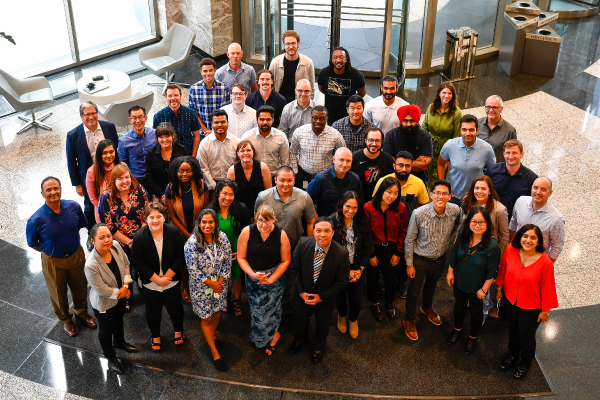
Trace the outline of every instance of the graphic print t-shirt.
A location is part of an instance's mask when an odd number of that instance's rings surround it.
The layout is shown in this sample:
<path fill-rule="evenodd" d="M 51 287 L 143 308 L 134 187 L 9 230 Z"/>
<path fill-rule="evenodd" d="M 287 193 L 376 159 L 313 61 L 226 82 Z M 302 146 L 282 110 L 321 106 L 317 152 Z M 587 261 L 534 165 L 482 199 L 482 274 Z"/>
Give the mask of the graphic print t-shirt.
<path fill-rule="evenodd" d="M 357 93 L 357 88 L 361 88 L 366 85 L 363 74 L 354 68 L 350 69 L 346 68 L 344 74 L 338 75 L 329 67 L 325 67 L 319 74 L 317 80 L 318 84 L 326 88 L 325 99 L 325 106 L 328 111 L 328 123 L 331 124 L 336 121 L 347 116 L 346 101 L 350 96 Z"/>
<path fill-rule="evenodd" d="M 363 201 L 367 202 L 371 200 L 375 186 L 379 179 L 394 172 L 393 163 L 393 158 L 386 153 L 380 152 L 380 155 L 376 159 L 371 159 L 365 156 L 363 148 L 353 153 L 353 158 L 351 171 L 356 173 L 361 180 L 363 189 Z"/>

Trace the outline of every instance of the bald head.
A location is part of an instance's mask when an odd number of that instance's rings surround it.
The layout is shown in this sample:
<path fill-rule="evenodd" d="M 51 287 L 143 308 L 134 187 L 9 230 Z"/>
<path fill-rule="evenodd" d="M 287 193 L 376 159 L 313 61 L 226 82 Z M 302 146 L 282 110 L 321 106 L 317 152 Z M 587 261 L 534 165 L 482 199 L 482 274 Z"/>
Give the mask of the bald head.
<path fill-rule="evenodd" d="M 231 43 L 228 48 L 227 57 L 228 55 L 230 67 L 234 68 L 232 69 L 238 69 L 241 64 L 241 60 L 243 56 L 243 52 L 241 46 L 237 43 Z"/>
<path fill-rule="evenodd" d="M 534 182 L 532 186 L 531 194 L 534 205 L 534 209 L 536 210 L 544 206 L 547 202 L 552 193 L 552 183 L 550 179 L 546 177 L 538 177 Z"/>
<path fill-rule="evenodd" d="M 352 164 L 352 152 L 347 148 L 343 147 L 337 149 L 333 157 L 334 169 L 336 174 L 339 178 L 343 178 L 350 169 Z"/>

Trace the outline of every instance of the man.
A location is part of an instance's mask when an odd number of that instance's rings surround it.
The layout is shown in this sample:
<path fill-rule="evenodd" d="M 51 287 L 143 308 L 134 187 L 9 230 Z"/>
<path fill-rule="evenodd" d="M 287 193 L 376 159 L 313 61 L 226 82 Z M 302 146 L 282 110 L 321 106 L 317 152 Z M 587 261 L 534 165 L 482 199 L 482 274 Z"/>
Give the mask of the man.
<path fill-rule="evenodd" d="M 226 178 L 228 170 L 235 162 L 237 145 L 241 141 L 236 137 L 228 132 L 228 121 L 227 113 L 223 110 L 214 110 L 212 117 L 212 132 L 204 138 L 200 144 L 198 151 L 198 158 L 205 181 L 210 191 L 214 190 L 219 180 Z"/>
<path fill-rule="evenodd" d="M 302 79 L 297 82 L 295 91 L 297 99 L 292 102 L 287 104 L 282 111 L 279 129 L 287 135 L 289 142 L 291 142 L 294 133 L 297 128 L 311 122 L 311 114 L 315 104 L 311 97 L 313 91 L 310 83 L 307 79 Z"/>
<path fill-rule="evenodd" d="M 287 103 L 294 101 L 296 84 L 301 79 L 307 79 L 313 89 L 314 85 L 315 74 L 312 60 L 308 57 L 297 52 L 300 42 L 300 37 L 297 32 L 290 30 L 283 33 L 282 37 L 285 53 L 274 58 L 271 63 L 269 69 L 272 72 L 275 86 L 275 90 L 285 97 Z"/>
<path fill-rule="evenodd" d="M 296 175 L 296 186 L 305 190 L 314 176 L 332 166 L 334 153 L 337 148 L 346 147 L 344 139 L 338 131 L 327 125 L 328 113 L 326 108 L 322 106 L 315 106 L 312 111 L 311 116 L 311 123 L 300 127 L 295 131 L 290 148 L 290 164 Z"/>
<path fill-rule="evenodd" d="M 147 120 L 146 110 L 142 107 L 138 106 L 134 106 L 129 109 L 129 121 L 132 126 L 132 130 L 126 133 L 121 139 L 118 146 L 118 152 L 120 161 L 126 163 L 129 167 L 133 176 L 143 185 L 146 177 L 146 155 L 149 150 L 156 145 L 155 133 L 155 129 L 144 126 Z"/>
<path fill-rule="evenodd" d="M 523 196 L 518 199 L 515 204 L 509 226 L 509 240 L 512 241 L 517 231 L 526 224 L 533 224 L 538 226 L 542 232 L 545 252 L 554 264 L 564 247 L 565 233 L 565 223 L 564 218 L 560 212 L 550 203 L 549 198 L 552 194 L 552 183 L 548 177 L 539 177 L 534 182 L 531 191 L 531 196 Z"/>
<path fill-rule="evenodd" d="M 75 201 L 61 200 L 61 184 L 58 178 L 48 177 L 41 182 L 41 193 L 45 200 L 45 204 L 32 215 L 27 222 L 26 233 L 28 246 L 41 253 L 42 268 L 54 311 L 59 320 L 63 323 L 63 328 L 68 335 L 72 337 L 76 335 L 76 329 L 73 322 L 67 295 L 67 286 L 70 290 L 73 301 L 73 310 L 77 318 L 87 326 L 93 329 L 97 327 L 96 321 L 87 311 L 87 280 L 84 273 L 85 254 L 80 244 L 79 230 L 86 227 L 87 221 L 81 208 Z"/>
<path fill-rule="evenodd" d="M 348 284 L 350 265 L 348 251 L 345 247 L 332 240 L 334 232 L 332 221 L 327 217 L 319 217 L 315 223 L 314 237 L 303 237 L 293 253 L 292 261 L 290 265 L 290 279 L 294 283 L 296 291 L 293 302 L 295 321 L 295 331 L 294 340 L 288 350 L 288 354 L 297 354 L 301 349 L 304 341 L 308 340 L 308 328 L 311 316 L 315 314 L 316 324 L 316 330 L 313 342 L 313 352 L 311 358 L 313 364 L 320 363 L 324 355 L 324 350 L 337 294 Z"/>
<path fill-rule="evenodd" d="M 346 115 L 345 105 L 348 98 L 352 95 L 357 93 L 363 98 L 366 94 L 366 85 L 364 77 L 362 73 L 351 66 L 350 56 L 347 50 L 342 47 L 336 47 L 332 53 L 329 65 L 320 72 L 317 79 L 319 91 L 325 95 L 325 106 L 329 112 L 329 126 Z"/>
<path fill-rule="evenodd" d="M 351 171 L 355 173 L 359 176 L 363 190 L 362 197 L 363 201 L 367 202 L 372 199 L 376 183 L 382 177 L 394 172 L 393 164 L 394 160 L 390 155 L 381 151 L 384 136 L 381 130 L 375 127 L 371 127 L 367 131 L 365 148 L 354 152 L 353 155 Z"/>
<path fill-rule="evenodd" d="M 227 85 L 221 82 L 215 80 L 215 75 L 216 65 L 215 61 L 209 58 L 203 58 L 199 64 L 201 73 L 203 79 L 190 87 L 189 94 L 189 107 L 197 112 L 198 117 L 201 129 L 205 135 L 211 132 L 211 116 L 213 111 L 230 103 L 229 93 L 229 89 Z"/>
<path fill-rule="evenodd" d="M 244 85 L 236 82 L 231 89 L 231 103 L 221 108 L 228 113 L 228 132 L 239 138 L 241 138 L 244 133 L 256 127 L 257 125 L 256 114 L 256 110 L 246 105 L 245 101 L 247 97 L 247 91 Z"/>
<path fill-rule="evenodd" d="M 419 122 L 421 115 L 421 109 L 415 105 L 407 105 L 398 109 L 397 115 L 401 123 L 399 127 L 391 129 L 385 136 L 385 141 L 382 150 L 393 157 L 400 151 L 405 151 L 410 152 L 414 160 L 412 166 L 411 173 L 419 178 L 426 184 L 427 180 L 427 172 L 433 156 L 433 147 L 431 135 L 419 126 Z"/>
<path fill-rule="evenodd" d="M 441 319 L 433 307 L 433 299 L 438 281 L 446 265 L 446 253 L 452 248 L 461 219 L 461 211 L 459 205 L 448 203 L 452 192 L 451 185 L 447 180 L 438 180 L 433 183 L 431 188 L 432 202 L 413 211 L 410 221 L 405 242 L 405 260 L 407 267 L 407 274 L 410 279 L 406 302 L 406 313 L 404 322 L 405 332 L 408 338 L 414 341 L 418 340 L 418 335 L 416 327 L 416 310 L 418 297 L 423 286 L 422 306 L 419 310 L 428 317 L 429 321 L 435 325 L 441 325 Z"/>
<path fill-rule="evenodd" d="M 241 139 L 242 141 L 246 140 L 252 143 L 256 152 L 256 159 L 260 160 L 268 166 L 272 176 L 273 177 L 280 166 L 289 166 L 289 146 L 287 138 L 285 134 L 276 128 L 272 128 L 275 112 L 273 108 L 265 105 L 258 108 L 257 113 L 257 121 L 258 127 L 246 132 Z"/>
<path fill-rule="evenodd" d="M 399 88 L 397 78 L 391 75 L 387 75 L 383 79 L 380 86 L 381 95 L 369 101 L 365 106 L 365 118 L 382 131 L 386 135 L 391 129 L 399 127 L 400 121 L 396 113 L 400 107 L 410 104 L 396 96 Z"/>
<path fill-rule="evenodd" d="M 367 130 L 374 126 L 367 119 L 363 118 L 364 104 L 363 98 L 357 95 L 352 95 L 347 99 L 346 104 L 347 116 L 333 123 L 332 127 L 341 133 L 345 141 L 348 148 L 353 152 L 366 148 L 365 140 Z"/>
<path fill-rule="evenodd" d="M 362 194 L 362 187 L 360 179 L 356 173 L 350 171 L 352 163 L 352 152 L 347 148 L 343 147 L 337 149 L 333 158 L 333 166 L 330 168 L 316 175 L 307 188 L 307 192 L 311 197 L 316 206 L 318 216 L 329 216 L 335 212 L 337 207 L 338 202 L 342 194 L 347 191 L 355 191 L 360 197 Z"/>
<path fill-rule="evenodd" d="M 485 175 L 489 176 L 492 180 L 496 191 L 502 204 L 507 208 L 508 216 L 512 216 L 514 204 L 520 196 L 530 196 L 533 183 L 538 177 L 533 171 L 521 164 L 521 160 L 524 156 L 523 145 L 517 139 L 511 139 L 504 143 L 504 162 L 497 163 L 491 166 L 485 171 Z"/>
<path fill-rule="evenodd" d="M 201 126 L 196 111 L 181 104 L 181 96 L 182 92 L 179 86 L 172 84 L 167 86 L 166 95 L 168 106 L 159 111 L 154 115 L 153 122 L 153 128 L 156 129 L 161 122 L 169 122 L 175 130 L 177 141 L 186 148 L 187 152 L 194 157 L 197 155 L 198 147 L 203 136 L 200 133 Z"/>
<path fill-rule="evenodd" d="M 446 162 L 450 163 L 447 174 L 449 182 L 453 185 L 453 189 L 451 202 L 459 205 L 463 196 L 469 189 L 473 179 L 482 174 L 485 169 L 495 163 L 495 156 L 491 145 L 476 137 L 478 132 L 478 121 L 475 116 L 467 114 L 461 118 L 461 137 L 448 140 L 441 149 L 437 164 L 438 176 L 441 180 L 446 177 Z"/>
<path fill-rule="evenodd" d="M 256 109 L 263 105 L 268 105 L 274 108 L 275 112 L 275 117 L 272 125 L 276 128 L 279 126 L 281 115 L 283 109 L 287 103 L 285 98 L 283 96 L 272 89 L 273 81 L 271 71 L 264 69 L 258 72 L 257 77 L 259 86 L 259 90 L 249 95 L 246 100 L 246 105 Z"/>
<path fill-rule="evenodd" d="M 94 207 L 88 196 L 85 183 L 87 171 L 94 163 L 96 150 L 98 143 L 105 139 L 111 139 L 117 148 L 119 141 L 115 125 L 111 122 L 98 120 L 98 110 L 96 105 L 91 102 L 85 102 L 80 105 L 79 110 L 82 123 L 67 134 L 66 145 L 66 149 L 68 168 L 71 184 L 76 187 L 77 195 L 84 197 L 84 210 L 88 232 L 95 223 Z"/>
<path fill-rule="evenodd" d="M 492 95 L 486 99 L 485 106 L 486 117 L 482 117 L 479 121 L 480 130 L 476 137 L 485 141 L 491 145 L 495 154 L 497 162 L 505 162 L 503 154 L 504 147 L 503 146 L 506 141 L 513 139 L 517 139 L 516 129 L 508 122 L 502 118 L 501 113 L 503 109 L 503 102 L 500 96 L 496 95 Z"/>
<path fill-rule="evenodd" d="M 217 70 L 215 74 L 215 79 L 220 82 L 224 83 L 231 89 L 235 83 L 242 83 L 246 88 L 248 92 L 254 92 L 258 90 L 256 82 L 256 74 L 254 68 L 251 66 L 242 62 L 243 52 L 240 45 L 236 43 L 231 43 L 228 48 L 227 55 L 229 62 Z"/>

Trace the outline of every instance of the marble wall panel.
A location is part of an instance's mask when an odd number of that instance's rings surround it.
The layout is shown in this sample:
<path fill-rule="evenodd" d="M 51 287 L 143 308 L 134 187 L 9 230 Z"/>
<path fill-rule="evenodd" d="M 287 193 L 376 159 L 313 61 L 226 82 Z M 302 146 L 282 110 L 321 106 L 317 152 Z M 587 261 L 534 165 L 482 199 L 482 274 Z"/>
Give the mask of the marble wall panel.
<path fill-rule="evenodd" d="M 213 45 L 213 56 L 217 56 L 226 53 L 229 44 L 233 42 L 233 25 L 232 0 L 211 0 L 212 27 Z"/>

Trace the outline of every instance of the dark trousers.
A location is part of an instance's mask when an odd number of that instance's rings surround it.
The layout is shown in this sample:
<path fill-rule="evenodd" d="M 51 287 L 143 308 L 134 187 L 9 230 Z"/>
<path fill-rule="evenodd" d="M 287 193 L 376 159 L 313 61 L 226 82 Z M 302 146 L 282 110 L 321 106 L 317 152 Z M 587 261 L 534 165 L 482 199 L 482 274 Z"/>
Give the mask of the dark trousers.
<path fill-rule="evenodd" d="M 123 318 L 126 309 L 125 302 L 125 298 L 118 301 L 117 305 L 109 309 L 104 313 L 100 313 L 97 309 L 92 309 L 98 322 L 98 337 L 105 357 L 110 358 L 115 356 L 115 351 L 113 343 L 119 344 L 124 342 L 124 331 Z"/>
<path fill-rule="evenodd" d="M 476 338 L 483 323 L 483 302 L 477 297 L 476 293 L 467 293 L 458 288 L 455 283 L 453 289 L 455 298 L 454 313 L 454 327 L 457 329 L 462 329 L 464 319 L 467 312 L 467 306 L 469 306 L 471 317 L 471 326 L 469 335 Z"/>
<path fill-rule="evenodd" d="M 453 196 L 452 196 L 449 201 L 450 203 L 458 205 L 460 208 L 461 204 L 461 199 L 459 197 Z"/>
<path fill-rule="evenodd" d="M 524 309 L 512 304 L 505 298 L 503 298 L 503 303 L 509 322 L 509 350 L 510 354 L 516 357 L 521 357 L 520 365 L 525 366 L 529 366 L 532 362 L 535 356 L 536 344 L 536 332 L 540 322 L 536 321 L 542 311 L 541 309 Z"/>
<path fill-rule="evenodd" d="M 400 287 L 400 285 L 405 285 L 408 278 L 406 270 L 406 264 L 404 254 L 402 253 L 400 257 L 400 261 L 396 267 L 397 286 Z"/>
<path fill-rule="evenodd" d="M 405 320 L 412 321 L 416 319 L 417 305 L 418 297 L 422 287 L 423 291 L 422 305 L 424 309 L 432 307 L 436 287 L 446 263 L 446 257 L 442 257 L 433 263 L 425 258 L 418 256 L 415 252 L 413 260 L 415 271 L 415 277 L 410 279 L 409 287 L 407 292 L 406 305 L 406 311 Z"/>
<path fill-rule="evenodd" d="M 396 248 L 396 243 L 389 242 L 387 246 L 379 245 L 375 245 L 373 256 L 377 256 L 378 266 L 373 266 L 369 264 L 366 268 L 367 272 L 367 278 L 368 298 L 371 303 L 379 303 L 379 278 L 380 272 L 383 276 L 385 292 L 384 298 L 386 304 L 392 304 L 395 298 L 396 284 L 396 267 L 392 267 L 390 262 Z"/>
<path fill-rule="evenodd" d="M 320 351 L 324 349 L 326 340 L 329 332 L 329 325 L 331 324 L 334 302 L 322 302 L 315 305 L 307 305 L 303 299 L 299 296 L 295 294 L 293 304 L 293 308 L 295 323 L 295 341 L 305 341 L 308 337 L 308 328 L 311 316 L 315 314 L 316 330 L 313 342 L 313 350 Z"/>
<path fill-rule="evenodd" d="M 161 292 L 148 289 L 142 286 L 141 289 L 146 305 L 145 315 L 148 326 L 151 332 L 151 338 L 160 337 L 162 314 L 163 305 L 166 308 L 174 327 L 174 332 L 183 332 L 183 326 L 184 310 L 181 301 L 181 284 L 179 281 L 175 286 Z"/>
<path fill-rule="evenodd" d="M 346 317 L 348 314 L 349 321 L 354 322 L 357 320 L 361 307 L 364 287 L 367 274 L 363 273 L 358 281 L 354 282 L 349 282 L 347 286 L 336 296 L 336 308 L 340 317 Z"/>
<path fill-rule="evenodd" d="M 84 188 L 85 192 L 84 199 L 84 214 L 86 218 L 87 222 L 87 226 L 86 227 L 88 231 L 88 233 L 91 229 L 96 223 L 95 211 L 95 207 L 89 198 L 84 184 Z"/>
<path fill-rule="evenodd" d="M 314 177 L 315 176 L 310 174 L 305 171 L 298 165 L 298 172 L 295 176 L 295 187 L 299 188 L 300 189 L 306 190 L 303 186 L 303 182 L 306 180 L 309 184 Z"/>

